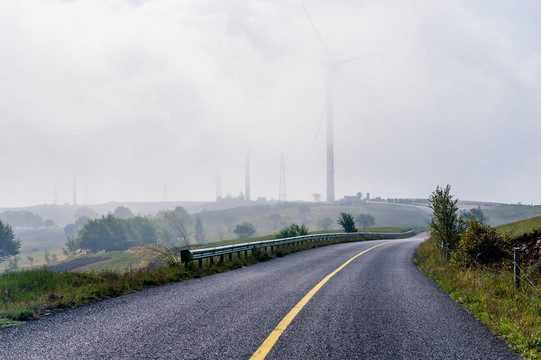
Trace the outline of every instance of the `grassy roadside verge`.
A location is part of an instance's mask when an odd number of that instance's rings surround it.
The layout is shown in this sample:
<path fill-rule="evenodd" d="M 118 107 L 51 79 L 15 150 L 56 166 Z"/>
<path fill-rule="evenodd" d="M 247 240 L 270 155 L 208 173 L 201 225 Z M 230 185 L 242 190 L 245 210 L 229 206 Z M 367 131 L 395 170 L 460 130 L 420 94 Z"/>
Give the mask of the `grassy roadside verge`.
<path fill-rule="evenodd" d="M 513 274 L 511 270 L 471 268 L 466 270 L 450 266 L 441 253 L 437 244 L 429 239 L 418 248 L 414 258 L 415 262 L 423 271 L 429 277 L 455 300 L 478 319 L 490 328 L 499 336 L 505 339 L 514 349 L 530 359 L 541 359 L 541 294 L 531 287 L 523 285 L 519 291 L 514 291 L 513 280 Z M 541 283 L 538 269 L 525 269 L 525 273 L 530 279 L 534 279 L 534 285 L 539 289 Z"/>
<path fill-rule="evenodd" d="M 151 287 L 213 274 L 246 266 L 273 258 L 308 249 L 340 243 L 349 241 L 346 239 L 330 239 L 330 240 L 311 243 L 306 243 L 302 245 L 293 244 L 281 246 L 273 252 L 260 249 L 252 252 L 247 256 L 238 257 L 235 253 L 230 261 L 227 257 L 222 263 L 219 262 L 212 264 L 206 260 L 201 268 L 192 262 L 188 268 L 181 264 L 163 265 L 156 268 L 146 268 L 122 272 L 111 270 L 106 270 L 87 272 L 72 272 L 58 273 L 42 269 L 10 272 L 0 276 L 0 328 L 18 324 L 22 321 L 40 318 L 54 312 L 87 304 L 92 302 L 141 290 Z M 366 236 L 364 240 L 376 239 L 376 236 Z"/>

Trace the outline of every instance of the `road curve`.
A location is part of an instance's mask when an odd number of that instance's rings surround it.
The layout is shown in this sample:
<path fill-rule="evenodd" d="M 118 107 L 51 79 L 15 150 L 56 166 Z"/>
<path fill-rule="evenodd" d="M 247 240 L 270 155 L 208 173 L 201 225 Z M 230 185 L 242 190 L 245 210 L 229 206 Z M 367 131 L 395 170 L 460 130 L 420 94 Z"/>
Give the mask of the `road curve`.
<path fill-rule="evenodd" d="M 19 326 L 0 330 L 0 359 L 249 359 L 291 309 L 324 278 L 354 256 L 365 250 L 388 241 L 369 241 L 334 245 L 301 252 L 233 271 L 142 291 L 67 311 Z M 454 302 L 415 267 L 412 260 L 413 252 L 422 239 L 418 238 L 391 241 L 357 257 L 325 283 L 291 322 L 267 355 L 266 359 L 516 359 L 520 358 L 508 346 Z"/>

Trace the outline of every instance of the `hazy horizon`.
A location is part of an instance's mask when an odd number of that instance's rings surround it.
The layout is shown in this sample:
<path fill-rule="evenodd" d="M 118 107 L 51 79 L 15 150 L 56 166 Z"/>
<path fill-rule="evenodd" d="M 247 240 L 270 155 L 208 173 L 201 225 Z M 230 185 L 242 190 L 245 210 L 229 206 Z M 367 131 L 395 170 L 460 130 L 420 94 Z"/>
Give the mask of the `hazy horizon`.
<path fill-rule="evenodd" d="M 163 201 L 167 185 L 167 201 L 214 201 L 216 189 L 214 179 L 220 173 L 222 195 L 244 193 L 244 163 L 245 139 L 249 138 L 251 165 L 251 198 L 278 199 L 280 155 L 286 156 L 287 199 L 310 201 L 313 192 L 325 199 L 325 123 L 320 125 L 325 99 L 325 55 L 299 1 L 277 0 L 214 0 L 158 1 L 24 0 L 0 3 L 0 45 L 4 51 L 0 61 L 0 117 L 4 131 L 0 149 L 0 208 L 72 202 L 74 173 L 77 181 L 77 203 L 136 202 Z M 303 2 L 335 61 L 362 55 L 378 54 L 341 66 L 334 79 L 335 199 L 361 192 L 384 198 L 427 198 L 437 185 L 451 184 L 454 196 L 462 200 L 508 203 L 541 204 L 540 171 L 535 165 L 541 156 L 541 106 L 541 46 L 536 36 L 541 29 L 538 19 L 541 3 L 523 0 L 515 2 L 479 0 L 435 3 L 427 0 L 399 1 L 307 0 Z"/>

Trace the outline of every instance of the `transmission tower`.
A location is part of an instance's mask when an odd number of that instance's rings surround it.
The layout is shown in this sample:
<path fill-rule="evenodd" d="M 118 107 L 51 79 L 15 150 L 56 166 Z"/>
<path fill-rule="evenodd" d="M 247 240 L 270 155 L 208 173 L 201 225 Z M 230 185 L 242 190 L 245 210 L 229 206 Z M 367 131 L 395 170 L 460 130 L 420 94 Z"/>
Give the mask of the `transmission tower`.
<path fill-rule="evenodd" d="M 217 174 L 215 178 L 216 190 L 216 201 L 218 201 L 222 199 L 221 190 L 221 186 L 222 182 L 221 178 L 219 174 Z"/>
<path fill-rule="evenodd" d="M 279 202 L 284 204 L 287 200 L 286 188 L 285 167 L 285 161 L 283 153 L 281 154 L 280 167 L 280 173 L 279 194 Z"/>

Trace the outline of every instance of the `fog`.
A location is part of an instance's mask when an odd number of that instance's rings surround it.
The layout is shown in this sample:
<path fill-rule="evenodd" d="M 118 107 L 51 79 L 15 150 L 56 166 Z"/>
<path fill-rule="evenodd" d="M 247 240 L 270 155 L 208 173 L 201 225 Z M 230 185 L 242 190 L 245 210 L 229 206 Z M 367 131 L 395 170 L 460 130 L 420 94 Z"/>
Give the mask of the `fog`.
<path fill-rule="evenodd" d="M 222 195 L 244 192 L 245 139 L 250 139 L 251 197 L 279 197 L 280 155 L 285 154 L 287 199 L 310 200 L 313 193 L 320 193 L 325 200 L 325 123 L 320 126 L 326 93 L 326 55 L 299 1 L 155 0 L 20 0 L 0 2 L 0 119 L 1 123 L 0 160 L 0 208 L 46 203 L 72 203 L 75 172 L 78 203 L 101 203 L 109 201 L 215 200 L 215 176 L 220 173 Z M 335 61 L 363 55 L 371 55 L 340 67 L 334 78 L 335 198 L 360 192 L 383 197 L 426 197 L 439 185 L 451 184 L 457 198 L 468 200 L 540 204 L 541 110 L 541 81 L 540 4 L 535 1 L 413 1 L 305 0 L 304 4 Z"/>

